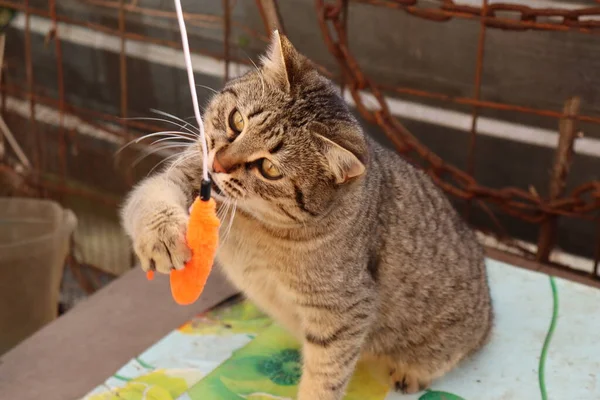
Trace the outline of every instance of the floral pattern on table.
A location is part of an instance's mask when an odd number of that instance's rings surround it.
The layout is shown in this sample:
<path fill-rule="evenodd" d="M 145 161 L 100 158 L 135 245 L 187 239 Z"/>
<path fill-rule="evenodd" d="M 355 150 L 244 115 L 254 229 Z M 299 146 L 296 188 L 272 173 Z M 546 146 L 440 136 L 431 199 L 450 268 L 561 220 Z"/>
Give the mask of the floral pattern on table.
<path fill-rule="evenodd" d="M 490 344 L 445 376 L 435 381 L 428 391 L 406 396 L 388 390 L 386 372 L 365 361 L 360 361 L 349 385 L 345 400 L 460 400 L 520 398 L 600 398 L 600 374 L 598 368 L 600 344 L 592 333 L 600 331 L 600 318 L 591 318 L 600 303 L 600 291 L 560 279 L 551 279 L 546 275 L 524 270 L 488 259 L 488 268 L 496 314 L 496 320 Z M 176 329 L 149 349 L 129 362 L 86 396 L 85 400 L 278 400 L 295 398 L 301 374 L 300 344 L 293 337 L 248 301 L 237 298 L 198 316 Z"/>

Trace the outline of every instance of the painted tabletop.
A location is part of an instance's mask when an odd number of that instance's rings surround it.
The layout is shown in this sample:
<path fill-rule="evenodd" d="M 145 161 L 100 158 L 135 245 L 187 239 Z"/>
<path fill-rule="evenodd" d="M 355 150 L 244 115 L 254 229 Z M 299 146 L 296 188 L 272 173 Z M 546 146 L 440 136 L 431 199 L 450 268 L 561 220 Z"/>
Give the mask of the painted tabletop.
<path fill-rule="evenodd" d="M 491 341 L 484 349 L 444 377 L 434 382 L 429 391 L 411 395 L 403 395 L 388 391 L 384 374 L 376 365 L 360 362 L 349 386 L 345 400 L 497 400 L 512 399 L 599 400 L 600 394 L 600 290 L 518 268 L 492 260 L 487 260 L 489 276 L 496 317 Z M 85 396 L 84 400 L 182 400 L 239 399 L 258 400 L 295 398 L 301 371 L 299 345 L 289 334 L 246 300 L 233 300 L 195 318 L 175 330 L 127 364 Z"/>

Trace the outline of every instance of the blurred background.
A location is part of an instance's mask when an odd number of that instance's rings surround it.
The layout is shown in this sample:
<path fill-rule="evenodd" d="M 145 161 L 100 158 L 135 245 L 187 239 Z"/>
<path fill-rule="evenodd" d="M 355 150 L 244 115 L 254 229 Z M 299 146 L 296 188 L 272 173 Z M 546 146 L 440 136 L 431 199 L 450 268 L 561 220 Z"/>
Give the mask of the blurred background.
<path fill-rule="evenodd" d="M 579 280 L 598 282 L 600 252 L 600 5 L 599 1 L 372 0 L 329 1 L 183 0 L 201 104 L 228 79 L 246 72 L 264 51 L 274 27 L 285 32 L 298 49 L 317 63 L 323 73 L 336 81 L 369 134 L 426 170 L 447 193 L 487 246 L 549 265 Z M 0 332 L 0 354 L 134 266 L 135 260 L 118 221 L 118 207 L 130 187 L 179 149 L 140 143 L 116 153 L 126 143 L 144 134 L 171 129 L 174 119 L 163 112 L 185 120 L 193 115 L 172 0 L 0 0 Z"/>

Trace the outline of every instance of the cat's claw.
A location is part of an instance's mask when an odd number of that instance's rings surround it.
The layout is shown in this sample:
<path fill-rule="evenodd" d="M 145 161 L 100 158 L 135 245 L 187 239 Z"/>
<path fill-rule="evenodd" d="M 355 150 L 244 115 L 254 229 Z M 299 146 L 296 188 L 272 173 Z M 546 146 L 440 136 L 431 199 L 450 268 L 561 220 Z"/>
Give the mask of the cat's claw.
<path fill-rule="evenodd" d="M 391 376 L 393 388 L 398 392 L 405 394 L 413 394 L 424 390 L 428 388 L 430 384 L 430 379 L 419 377 L 412 373 L 408 372 L 396 371 L 392 371 Z"/>
<path fill-rule="evenodd" d="M 164 220 L 157 224 L 147 224 L 137 233 L 133 239 L 134 250 L 140 261 L 141 266 L 144 271 L 155 271 L 166 274 L 170 273 L 172 269 L 182 269 L 187 261 L 191 258 L 191 250 L 186 246 L 185 236 L 188 218 L 184 213 L 169 213 L 169 218 L 162 218 L 159 216 L 147 219 L 150 221 Z"/>

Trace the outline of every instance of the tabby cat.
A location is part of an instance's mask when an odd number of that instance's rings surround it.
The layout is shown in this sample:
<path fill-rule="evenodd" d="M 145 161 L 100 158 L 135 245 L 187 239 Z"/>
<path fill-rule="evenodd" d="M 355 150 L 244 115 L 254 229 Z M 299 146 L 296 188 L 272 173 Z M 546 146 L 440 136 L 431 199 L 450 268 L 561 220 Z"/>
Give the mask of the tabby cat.
<path fill-rule="evenodd" d="M 484 344 L 491 330 L 493 316 L 482 248 L 446 198 L 427 176 L 363 134 L 362 130 L 333 84 L 320 75 L 308 59 L 298 53 L 286 37 L 276 32 L 261 67 L 229 82 L 210 102 L 204 115 L 214 193 L 223 213 L 237 205 L 235 217 L 223 216 L 223 238 L 216 258 L 230 280 L 254 302 L 300 339 L 303 346 L 303 370 L 298 396 L 300 400 L 341 400 L 360 355 L 375 358 L 389 369 L 390 384 L 398 391 L 413 393 L 422 390 Z M 201 147 L 197 142 L 162 172 L 143 180 L 128 197 L 121 218 L 144 270 L 153 269 L 166 274 L 182 267 L 190 255 L 184 239 L 190 204 L 197 193 L 201 178 Z"/>

